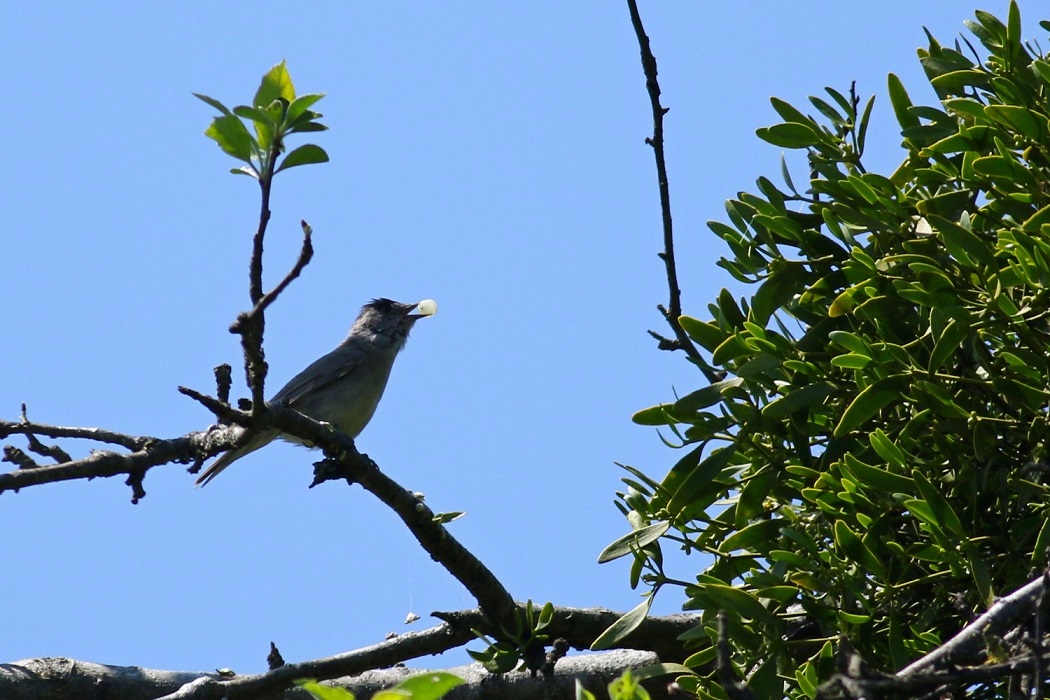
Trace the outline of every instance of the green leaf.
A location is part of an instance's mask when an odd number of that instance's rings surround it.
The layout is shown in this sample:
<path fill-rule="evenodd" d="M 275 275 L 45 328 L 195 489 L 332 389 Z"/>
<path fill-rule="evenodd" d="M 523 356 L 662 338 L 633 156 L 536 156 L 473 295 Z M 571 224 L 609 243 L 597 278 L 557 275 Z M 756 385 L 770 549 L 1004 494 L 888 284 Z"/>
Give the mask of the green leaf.
<path fill-rule="evenodd" d="M 295 149 L 286 155 L 277 168 L 275 172 L 279 172 L 288 168 L 311 164 L 328 162 L 329 158 L 326 152 L 320 147 L 313 144 L 305 144 Z"/>
<path fill-rule="evenodd" d="M 929 360 L 928 371 L 932 374 L 942 367 L 953 354 L 958 351 L 970 333 L 969 325 L 953 317 L 942 332 L 936 343 Z"/>
<path fill-rule="evenodd" d="M 206 136 L 215 140 L 223 151 L 236 158 L 250 164 L 253 153 L 254 140 L 240 119 L 232 114 L 215 118 L 205 132 Z"/>
<path fill-rule="evenodd" d="M 312 93 L 297 97 L 290 101 L 287 112 L 287 119 L 289 123 L 294 123 L 297 119 L 305 114 L 310 107 L 324 97 L 325 93 Z"/>
<path fill-rule="evenodd" d="M 669 521 L 660 521 L 622 536 L 606 547 L 600 554 L 598 558 L 598 563 L 605 563 L 627 555 L 633 554 L 658 539 L 669 529 L 670 525 Z"/>
<path fill-rule="evenodd" d="M 843 457 L 843 461 L 846 469 L 857 483 L 887 493 L 916 493 L 916 484 L 905 476 L 873 466 L 860 461 L 847 451 Z"/>
<path fill-rule="evenodd" d="M 696 411 L 713 405 L 722 401 L 724 391 L 741 385 L 744 380 L 739 377 L 735 377 L 717 382 L 687 395 L 678 400 L 673 407 L 675 411 L 683 412 Z"/>
<path fill-rule="evenodd" d="M 782 123 L 767 127 L 756 129 L 757 136 L 767 142 L 779 147 L 797 149 L 812 147 L 821 142 L 821 136 L 812 128 L 802 123 Z"/>
<path fill-rule="evenodd" d="M 717 649 L 712 645 L 703 648 L 691 655 L 685 660 L 685 664 L 692 669 L 702 669 L 715 660 L 717 653 Z M 708 633 L 702 625 L 697 625 L 678 637 L 679 641 L 708 640 L 709 638 Z"/>
<path fill-rule="evenodd" d="M 644 621 L 650 609 L 652 602 L 651 595 L 629 612 L 625 614 L 608 627 L 592 644 L 590 648 L 593 651 L 603 650 L 611 647 L 624 639 Z"/>
<path fill-rule="evenodd" d="M 436 513 L 433 518 L 433 522 L 444 525 L 464 517 L 466 513 L 462 511 L 454 511 L 450 512 L 446 512 Z"/>
<path fill-rule="evenodd" d="M 348 691 L 342 688 L 326 686 L 320 685 L 316 680 L 308 679 L 301 679 L 293 682 L 299 687 L 305 690 L 318 700 L 354 700 L 354 695 Z"/>
<path fill-rule="evenodd" d="M 805 115 L 792 105 L 781 99 L 776 97 L 771 97 L 770 102 L 773 107 L 780 117 L 789 123 L 793 123 L 812 124 L 812 120 Z"/>
<path fill-rule="evenodd" d="M 809 698 L 816 698 L 818 686 L 815 665 L 811 662 L 806 662 L 794 670 L 795 679 L 803 693 Z"/>
<path fill-rule="evenodd" d="M 986 608 L 991 608 L 996 599 L 995 590 L 989 569 L 987 564 L 978 550 L 974 547 L 967 547 L 967 553 L 968 563 L 981 601 Z"/>
<path fill-rule="evenodd" d="M 227 107 L 217 100 L 205 95 L 197 93 L 191 93 L 196 97 L 219 111 L 226 116 L 230 116 L 232 113 Z"/>
<path fill-rule="evenodd" d="M 713 494 L 708 491 L 711 483 L 731 461 L 735 455 L 737 446 L 733 444 L 719 449 L 703 460 L 685 476 L 680 485 L 675 491 L 667 507 L 671 513 L 677 513 L 693 504 L 702 494 L 710 500 Z M 666 478 L 663 485 L 668 486 Z M 716 490 L 722 490 L 720 485 Z"/>
<path fill-rule="evenodd" d="M 737 550 L 766 551 L 771 543 L 775 543 L 783 523 L 777 518 L 755 521 L 754 522 L 726 538 L 718 548 L 719 552 L 727 554 Z"/>
<path fill-rule="evenodd" d="M 821 403 L 828 397 L 833 395 L 838 391 L 838 387 L 828 382 L 816 382 L 792 389 L 787 393 L 773 400 L 762 409 L 761 413 L 764 418 L 778 420 L 796 412 Z"/>
<path fill-rule="evenodd" d="M 930 213 L 927 218 L 931 226 L 944 242 L 945 246 L 955 259 L 967 267 L 974 268 L 991 266 L 995 264 L 994 251 L 991 244 L 981 239 L 965 227 L 936 214 Z"/>
<path fill-rule="evenodd" d="M 447 672 L 428 672 L 404 680 L 391 689 L 379 691 L 372 696 L 372 700 L 403 700 L 407 698 L 414 700 L 439 700 L 452 689 L 464 683 L 463 679 Z"/>
<path fill-rule="evenodd" d="M 1041 139 L 1047 130 L 1047 120 L 1028 108 L 1014 105 L 987 105 L 984 109 L 985 114 L 991 119 L 1010 128 L 1026 138 L 1033 140 Z"/>
<path fill-rule="evenodd" d="M 233 109 L 234 114 L 248 120 L 262 123 L 268 126 L 272 129 L 276 127 L 276 123 L 273 115 L 269 110 L 245 106 L 238 106 Z"/>
<path fill-rule="evenodd" d="M 263 77 L 253 100 L 253 106 L 267 108 L 274 100 L 282 99 L 290 103 L 294 101 L 296 96 L 294 86 L 284 60 L 272 67 Z"/>
<path fill-rule="evenodd" d="M 910 113 L 912 103 L 899 77 L 893 73 L 889 73 L 887 79 L 889 96 L 896 118 L 902 129 L 913 128 L 918 128 L 920 125 L 920 121 L 917 117 Z"/>
<path fill-rule="evenodd" d="M 581 680 L 578 677 L 575 681 L 575 700 L 596 700 L 596 696 L 592 693 L 584 688 Z"/>
<path fill-rule="evenodd" d="M 869 386 L 860 393 L 846 409 L 834 431 L 834 437 L 843 437 L 875 415 L 884 407 L 901 397 L 902 392 L 907 385 L 907 379 L 901 375 L 894 375 L 877 381 Z"/>
<path fill-rule="evenodd" d="M 936 519 L 937 524 L 959 537 L 965 538 L 967 535 L 960 520 L 945 497 L 940 493 L 920 470 L 914 469 L 912 473 L 912 477 L 923 499 L 930 507 Z"/>
<path fill-rule="evenodd" d="M 1041 227 L 1050 223 L 1050 205 L 1046 205 L 1040 209 L 1023 223 L 1022 228 L 1025 232 L 1032 233 L 1037 233 L 1041 231 Z"/>
<path fill-rule="evenodd" d="M 739 494 L 735 514 L 735 522 L 738 527 L 742 527 L 754 518 L 764 514 L 770 509 L 767 499 L 773 487 L 778 481 L 778 469 L 767 467 L 755 473 L 749 474 Z"/>
<path fill-rule="evenodd" d="M 632 417 L 632 421 L 638 425 L 655 426 L 669 425 L 676 422 L 669 414 L 672 404 L 663 404 L 643 409 L 637 412 Z"/>
<path fill-rule="evenodd" d="M 710 322 L 703 322 L 688 316 L 680 316 L 678 320 L 683 329 L 690 338 L 696 342 L 702 347 L 710 352 L 717 348 L 728 335 L 715 324 Z"/>
<path fill-rule="evenodd" d="M 990 83 L 992 76 L 983 70 L 965 69 L 960 69 L 941 74 L 931 80 L 933 86 L 944 93 L 960 95 L 966 93 L 968 88 L 986 88 Z"/>
<path fill-rule="evenodd" d="M 1020 53 L 1023 49 L 1021 45 L 1021 23 L 1020 12 L 1016 0 L 1011 0 L 1008 10 L 1008 19 L 1006 27 L 1006 47 L 1014 54 Z"/>
<path fill-rule="evenodd" d="M 830 364 L 835 367 L 846 369 L 861 370 L 868 366 L 871 362 L 872 358 L 868 356 L 860 355 L 853 353 L 842 355 L 837 355 L 830 360 Z"/>
<path fill-rule="evenodd" d="M 778 617 L 767 609 L 761 602 L 750 593 L 740 588 L 721 584 L 707 583 L 699 586 L 699 593 L 710 600 L 716 607 L 739 616 L 772 625 L 779 625 L 780 621 Z"/>
<path fill-rule="evenodd" d="M 932 223 L 932 217 L 937 216 L 951 220 L 957 220 L 962 212 L 972 206 L 975 198 L 974 194 L 966 189 L 947 192 L 916 202 L 916 210 Z"/>
<path fill-rule="evenodd" d="M 304 122 L 301 118 L 290 130 L 291 132 L 300 133 L 324 131 L 328 129 L 328 127 L 316 121 L 308 121 Z"/>
<path fill-rule="evenodd" d="M 613 680 L 608 686 L 608 691 L 610 700 L 650 700 L 650 696 L 647 690 L 639 684 L 637 679 L 634 678 L 631 669 L 626 669 L 618 678 Z"/>
<path fill-rule="evenodd" d="M 851 530 L 843 520 L 836 520 L 834 524 L 834 537 L 836 545 L 850 560 L 859 565 L 865 570 L 874 574 L 881 578 L 885 578 L 885 569 L 881 561 L 867 546 L 858 535 Z"/>
<path fill-rule="evenodd" d="M 916 517 L 920 520 L 928 524 L 933 526 L 939 530 L 943 529 L 932 507 L 924 499 L 910 499 L 904 501 L 903 505 Z"/>
<path fill-rule="evenodd" d="M 890 464 L 899 469 L 907 469 L 909 460 L 904 451 L 894 443 L 882 429 L 876 429 L 869 437 L 869 442 L 878 454 Z M 847 453 L 847 459 L 853 455 Z"/>
<path fill-rule="evenodd" d="M 839 619 L 849 624 L 858 625 L 866 624 L 872 620 L 871 615 L 863 614 L 848 613 L 839 609 L 836 613 Z"/>
<path fill-rule="evenodd" d="M 847 331 L 832 331 L 828 334 L 828 338 L 834 343 L 854 353 L 870 358 L 872 357 L 872 351 L 870 346 L 866 340 L 855 334 Z"/>

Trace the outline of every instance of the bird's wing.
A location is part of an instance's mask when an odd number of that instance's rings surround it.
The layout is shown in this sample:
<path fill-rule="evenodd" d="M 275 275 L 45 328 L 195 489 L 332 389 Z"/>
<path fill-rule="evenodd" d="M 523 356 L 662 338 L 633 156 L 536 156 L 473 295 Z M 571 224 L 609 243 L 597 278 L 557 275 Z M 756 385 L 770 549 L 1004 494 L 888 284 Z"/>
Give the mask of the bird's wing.
<path fill-rule="evenodd" d="M 324 387 L 331 385 L 352 373 L 360 366 L 366 354 L 364 350 L 348 344 L 343 344 L 312 363 L 288 382 L 272 399 L 272 403 L 283 403 L 294 407 L 295 403 Z"/>

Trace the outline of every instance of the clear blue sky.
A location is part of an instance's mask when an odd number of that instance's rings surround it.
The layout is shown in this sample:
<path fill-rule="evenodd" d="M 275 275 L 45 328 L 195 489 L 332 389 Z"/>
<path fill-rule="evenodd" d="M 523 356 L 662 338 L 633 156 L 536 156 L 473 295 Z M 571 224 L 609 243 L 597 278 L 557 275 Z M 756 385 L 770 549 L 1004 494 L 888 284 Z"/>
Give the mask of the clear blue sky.
<path fill-rule="evenodd" d="M 299 92 L 328 92 L 318 106 L 331 130 L 316 138 L 333 162 L 291 171 L 277 178 L 266 263 L 271 283 L 295 261 L 301 217 L 315 228 L 316 258 L 268 316 L 267 346 L 273 390 L 342 339 L 359 306 L 373 296 L 439 300 L 440 314 L 417 325 L 376 416 L 357 444 L 406 487 L 423 492 L 434 511 L 467 510 L 450 528 L 521 599 L 629 610 L 639 599 L 628 587 L 626 562 L 597 566 L 597 553 L 628 527 L 612 504 L 624 461 L 660 477 L 677 458 L 652 431 L 629 422 L 634 411 L 699 387 L 703 378 L 680 357 L 658 352 L 645 330 L 664 330 L 654 305 L 667 302 L 652 151 L 642 143 L 652 127 L 636 46 L 625 3 L 310 3 L 288 6 L 190 1 L 179 3 L 15 3 L 6 8 L 0 32 L 8 113 L 0 181 L 3 246 L 0 414 L 13 421 L 23 400 L 34 420 L 172 437 L 209 425 L 211 415 L 175 391 L 177 384 L 213 391 L 212 366 L 242 361 L 228 325 L 247 304 L 246 266 L 259 203 L 253 181 L 226 174 L 234 163 L 201 135 L 213 112 L 189 94 L 200 91 L 232 104 L 248 102 L 263 71 L 286 58 Z M 429 611 L 472 607 L 473 601 L 366 492 L 334 483 L 308 491 L 314 453 L 275 444 L 239 463 L 202 491 L 177 464 L 153 470 L 137 507 L 120 479 L 50 485 L 0 496 L 5 566 L 0 569 L 0 662 L 45 655 L 171 669 L 261 671 L 271 639 L 290 662 L 332 654 L 380 641 L 387 632 L 427 627 Z M 703 222 L 723 216 L 723 202 L 764 174 L 778 180 L 780 151 L 757 140 L 754 129 L 777 121 L 767 99 L 773 94 L 798 104 L 827 85 L 876 95 L 868 168 L 889 169 L 902 157 L 884 88 L 886 72 L 898 72 L 918 103 L 932 100 L 915 56 L 926 24 L 945 44 L 958 35 L 973 5 L 895 1 L 878 3 L 732 3 L 642 2 L 667 104 L 667 146 L 685 309 L 699 317 L 729 277 L 713 264 L 724 250 Z M 1042 2 L 1024 0 L 1025 37 L 1037 37 Z M 656 610 L 675 612 L 682 599 L 669 589 Z M 703 564 L 694 557 L 673 571 L 686 579 Z M 1004 17 L 1007 3 L 995 0 L 982 7 Z M 425 617 L 409 629 L 401 623 L 411 610 Z M 462 653 L 423 663 L 460 663 Z"/>

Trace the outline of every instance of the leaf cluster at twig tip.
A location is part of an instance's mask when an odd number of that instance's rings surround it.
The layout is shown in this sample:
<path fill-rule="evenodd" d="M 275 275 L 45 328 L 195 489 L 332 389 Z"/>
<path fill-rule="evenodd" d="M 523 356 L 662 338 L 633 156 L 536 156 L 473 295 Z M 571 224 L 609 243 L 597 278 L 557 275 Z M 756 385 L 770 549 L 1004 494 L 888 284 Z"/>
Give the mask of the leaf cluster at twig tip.
<path fill-rule="evenodd" d="M 265 74 L 251 104 L 235 106 L 231 109 L 216 99 L 198 93 L 194 95 L 220 112 L 205 131 L 206 135 L 215 141 L 224 152 L 246 164 L 230 172 L 247 175 L 265 184 L 276 172 L 296 166 L 327 162 L 329 158 L 324 149 L 314 144 L 306 144 L 293 149 L 278 163 L 277 158 L 285 152 L 285 138 L 291 134 L 321 131 L 328 128 L 319 121 L 322 115 L 309 109 L 325 95 L 314 93 L 297 96 L 284 60 Z M 254 127 L 250 131 L 245 122 L 249 123 Z"/>

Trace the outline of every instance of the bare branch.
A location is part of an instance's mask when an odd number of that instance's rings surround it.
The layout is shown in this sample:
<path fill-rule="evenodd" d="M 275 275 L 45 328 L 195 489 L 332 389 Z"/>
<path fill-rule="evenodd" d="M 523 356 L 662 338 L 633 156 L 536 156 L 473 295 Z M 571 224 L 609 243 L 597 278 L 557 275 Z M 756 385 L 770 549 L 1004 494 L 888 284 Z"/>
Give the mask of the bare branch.
<path fill-rule="evenodd" d="M 245 361 L 246 378 L 252 397 L 252 413 L 256 419 L 260 418 L 265 404 L 264 384 L 268 370 L 262 345 L 265 325 L 265 311 L 301 272 L 312 258 L 313 250 L 311 239 L 312 229 L 305 220 L 301 221 L 304 238 L 299 256 L 294 266 L 280 283 L 268 293 L 262 294 L 262 244 L 269 215 L 268 206 L 271 174 L 260 179 L 263 186 L 263 209 L 258 230 L 256 234 L 250 268 L 250 294 L 253 306 L 251 310 L 240 314 L 230 328 L 230 332 L 241 335 Z"/>
<path fill-rule="evenodd" d="M 232 367 L 228 364 L 224 363 L 214 367 L 214 374 L 216 381 L 216 395 L 220 403 L 225 404 L 229 404 L 229 398 L 232 385 Z"/>
<path fill-rule="evenodd" d="M 309 662 L 286 664 L 263 674 L 240 676 L 228 679 L 212 675 L 206 680 L 199 680 L 157 700 L 224 699 L 255 698 L 266 693 L 278 692 L 292 686 L 294 681 L 302 678 L 331 679 L 354 675 L 371 669 L 387 667 L 407 660 L 441 652 L 462 645 L 474 637 L 468 632 L 456 631 L 447 625 L 441 625 L 424 631 L 405 634 L 368 647 Z"/>
<path fill-rule="evenodd" d="M 304 268 L 311 260 L 314 252 L 311 239 L 312 227 L 303 219 L 301 222 L 304 238 L 298 259 L 293 267 L 281 282 L 272 290 L 256 301 L 252 310 L 241 314 L 229 330 L 234 333 L 241 333 L 243 325 L 251 320 L 256 316 L 263 313 L 277 298 L 301 273 Z"/>
<path fill-rule="evenodd" d="M 122 474 L 130 476 L 129 485 L 141 484 L 141 477 L 152 467 L 174 462 L 179 463 L 193 462 L 199 455 L 211 456 L 225 450 L 232 441 L 232 437 L 224 437 L 224 431 L 190 433 L 186 436 L 166 440 L 155 438 L 140 450 L 129 454 L 109 451 L 95 451 L 85 458 L 61 464 L 47 465 L 0 474 L 0 493 L 41 484 L 80 479 L 117 476 Z M 134 497 L 140 498 L 145 494 L 138 490 Z"/>
<path fill-rule="evenodd" d="M 268 674 L 221 679 L 216 675 L 103 665 L 60 658 L 26 660 L 0 665 L 0 695 L 7 700 L 79 700 L 85 698 L 106 697 L 136 700 L 207 698 L 223 698 L 229 684 L 237 684 L 239 688 L 229 694 L 228 698 L 260 698 L 309 700 L 307 693 L 298 689 L 272 691 L 264 695 L 244 679 L 260 679 L 269 684 Z M 521 700 L 546 700 L 552 697 L 573 697 L 576 680 L 601 697 L 609 680 L 627 669 L 637 669 L 656 662 L 654 655 L 645 652 L 616 651 L 567 659 L 559 663 L 554 679 L 532 678 L 528 673 L 512 673 L 501 676 L 488 675 L 477 663 L 445 670 L 467 681 L 456 692 L 456 697 L 471 700 L 512 697 Z M 338 676 L 333 685 L 347 689 L 357 697 L 366 698 L 407 678 L 425 673 L 423 669 L 409 669 L 399 664 L 373 671 L 370 663 L 354 662 L 353 666 L 367 668 L 362 672 Z M 651 696 L 656 700 L 669 697 L 658 681 L 650 685 Z M 307 670 L 312 666 L 302 663 L 297 668 Z"/>
<path fill-rule="evenodd" d="M 329 426 L 287 407 L 274 405 L 267 412 L 270 425 L 324 450 L 327 458 L 317 464 L 313 486 L 332 479 L 345 479 L 350 483 L 358 483 L 396 513 L 424 549 L 459 581 L 474 596 L 482 610 L 495 621 L 509 621 L 516 606 L 510 594 L 488 568 L 452 536 L 427 505 L 380 470 L 372 460 L 357 450 L 353 439 Z"/>
<path fill-rule="evenodd" d="M 717 623 L 718 637 L 716 643 L 716 671 L 721 685 L 731 700 L 758 700 L 750 688 L 739 679 L 733 667 L 729 643 L 728 626 L 728 617 L 724 610 L 720 610 L 717 615 Z"/>
<path fill-rule="evenodd" d="M 248 425 L 251 420 L 251 415 L 233 408 L 229 404 L 187 387 L 180 386 L 176 389 L 181 393 L 199 402 L 215 415 L 220 421 L 242 425 Z"/>
<path fill-rule="evenodd" d="M 716 382 L 724 378 L 724 374 L 709 365 L 681 326 L 679 318 L 682 314 L 680 289 L 677 276 L 674 248 L 673 225 L 670 202 L 669 186 L 664 149 L 664 132 L 663 119 L 669 108 L 663 107 L 660 101 L 661 90 L 659 85 L 657 63 L 639 13 L 636 0 L 627 0 L 632 23 L 640 48 L 642 65 L 653 116 L 653 133 L 645 142 L 653 148 L 656 164 L 663 229 L 664 249 L 659 255 L 664 263 L 669 292 L 668 308 L 658 307 L 672 329 L 676 340 L 672 342 L 654 335 L 660 342 L 660 349 L 671 350 L 682 349 L 694 364 L 702 370 L 709 381 Z"/>
<path fill-rule="evenodd" d="M 150 441 L 157 438 L 129 435 L 92 427 L 67 427 L 24 421 L 18 422 L 0 421 L 0 440 L 15 434 L 43 436 L 54 438 L 67 438 L 86 439 L 94 441 L 117 445 L 133 450 L 139 450 Z"/>
<path fill-rule="evenodd" d="M 664 661 L 680 662 L 697 650 L 684 648 L 678 637 L 701 623 L 703 617 L 699 614 L 680 614 L 670 616 L 645 618 L 633 632 L 616 644 L 617 648 L 650 651 L 654 652 Z M 580 608 L 555 606 L 552 620 L 543 632 L 553 638 L 563 638 L 575 649 L 588 649 L 607 628 L 623 616 L 623 612 L 600 608 Z M 433 616 L 450 624 L 457 628 L 486 630 L 487 620 L 479 609 L 446 612 L 432 612 Z"/>
<path fill-rule="evenodd" d="M 1021 588 L 1006 596 L 996 600 L 988 610 L 970 623 L 951 639 L 930 653 L 896 673 L 897 678 L 909 678 L 923 673 L 957 664 L 972 663 L 976 661 L 975 655 L 984 649 L 986 635 L 1001 636 L 1010 628 L 1027 618 L 1038 606 L 1047 583 L 1046 576 L 1042 575 Z"/>

